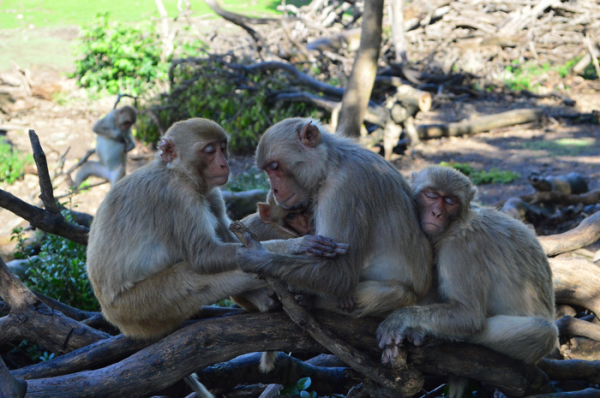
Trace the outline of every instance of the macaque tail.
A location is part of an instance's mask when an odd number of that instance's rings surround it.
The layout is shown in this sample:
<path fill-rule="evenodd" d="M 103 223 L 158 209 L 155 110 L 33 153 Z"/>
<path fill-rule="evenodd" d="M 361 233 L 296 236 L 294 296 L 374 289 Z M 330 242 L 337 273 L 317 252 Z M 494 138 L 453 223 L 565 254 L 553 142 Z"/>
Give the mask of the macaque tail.
<path fill-rule="evenodd" d="M 183 379 L 189 387 L 197 394 L 199 398 L 216 398 L 200 381 L 196 373 L 193 373 Z"/>
<path fill-rule="evenodd" d="M 448 398 L 461 398 L 466 390 L 468 386 L 468 379 L 463 377 L 449 376 L 448 385 Z"/>
<path fill-rule="evenodd" d="M 275 351 L 266 351 L 268 352 L 263 352 L 262 355 L 260 362 L 259 368 L 261 372 L 266 374 L 267 373 L 271 372 L 275 367 L 275 363 L 277 358 L 277 352 Z"/>

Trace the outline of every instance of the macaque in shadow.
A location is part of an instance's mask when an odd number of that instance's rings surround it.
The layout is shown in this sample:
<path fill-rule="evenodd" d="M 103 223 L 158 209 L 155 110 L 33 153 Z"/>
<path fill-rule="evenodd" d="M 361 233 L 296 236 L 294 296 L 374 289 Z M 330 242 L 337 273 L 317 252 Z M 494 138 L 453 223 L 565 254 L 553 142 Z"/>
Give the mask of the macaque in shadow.
<path fill-rule="evenodd" d="M 127 105 L 117 109 L 113 109 L 108 115 L 101 119 L 94 125 L 93 130 L 97 135 L 96 144 L 96 153 L 100 161 L 86 161 L 77 172 L 73 185 L 75 187 L 79 186 L 84 181 L 91 176 L 95 176 L 109 181 L 112 187 L 115 183 L 126 175 L 127 153 L 135 148 L 131 129 L 137 118 L 137 112 L 134 107 Z"/>
<path fill-rule="evenodd" d="M 473 200 L 476 190 L 469 179 L 458 171 L 448 167 L 431 167 L 413 175 L 412 193 L 419 210 L 421 226 L 435 247 L 437 274 L 438 302 L 434 304 L 408 307 L 396 310 L 378 328 L 379 345 L 383 350 L 382 363 L 393 363 L 399 355 L 399 347 L 406 340 L 420 346 L 427 337 L 466 342 L 485 346 L 513 358 L 534 364 L 558 346 L 558 330 L 554 323 L 555 308 L 551 269 L 546 256 L 534 233 L 522 223 L 494 209 L 473 205 Z M 461 396 L 466 383 L 453 379 L 449 396 Z"/>

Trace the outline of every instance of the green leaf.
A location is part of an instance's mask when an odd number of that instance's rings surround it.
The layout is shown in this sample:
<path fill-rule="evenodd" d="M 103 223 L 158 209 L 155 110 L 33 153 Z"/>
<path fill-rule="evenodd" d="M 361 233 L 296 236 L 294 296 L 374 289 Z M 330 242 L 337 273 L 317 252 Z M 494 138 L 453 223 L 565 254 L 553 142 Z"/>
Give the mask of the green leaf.
<path fill-rule="evenodd" d="M 311 382 L 310 376 L 299 380 L 297 384 L 299 390 L 304 390 L 308 389 L 309 386 L 310 388 Z"/>

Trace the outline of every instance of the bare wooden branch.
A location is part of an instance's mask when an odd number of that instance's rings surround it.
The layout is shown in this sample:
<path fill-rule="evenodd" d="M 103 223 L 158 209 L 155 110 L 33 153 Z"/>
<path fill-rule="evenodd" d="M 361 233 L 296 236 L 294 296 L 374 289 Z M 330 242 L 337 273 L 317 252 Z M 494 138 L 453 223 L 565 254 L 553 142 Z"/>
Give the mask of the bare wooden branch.
<path fill-rule="evenodd" d="M 416 127 L 420 138 L 425 139 L 437 138 L 451 136 L 459 136 L 479 133 L 489 131 L 494 129 L 532 122 L 539 120 L 543 113 L 542 109 L 519 109 L 498 114 L 479 117 L 473 120 L 465 120 L 457 123 L 426 125 L 420 125 Z"/>
<path fill-rule="evenodd" d="M 62 216 L 54 198 L 52 183 L 49 173 L 45 154 L 42 148 L 38 137 L 34 130 L 29 130 L 29 135 L 33 151 L 33 157 L 37 166 L 39 181 L 41 192 L 40 198 L 41 198 L 47 211 L 58 218 Z"/>
<path fill-rule="evenodd" d="M 26 388 L 26 383 L 22 380 L 17 379 L 11 375 L 3 361 L 0 357 L 0 397 L 15 398 L 21 398 L 25 396 Z"/>
<path fill-rule="evenodd" d="M 559 330 L 559 334 L 561 338 L 565 336 L 576 337 L 583 337 L 597 341 L 600 341 L 600 326 L 594 324 L 568 315 L 563 317 L 555 322 Z"/>
<path fill-rule="evenodd" d="M 600 382 L 600 361 L 572 360 L 557 360 L 543 359 L 538 363 L 538 367 L 548 375 L 550 379 L 558 381 L 571 380 L 581 380 L 592 383 L 599 384 Z"/>
<path fill-rule="evenodd" d="M 600 237 L 600 211 L 583 220 L 576 228 L 561 234 L 537 237 L 548 256 L 553 256 L 587 246 L 597 241 Z"/>
<path fill-rule="evenodd" d="M 87 151 L 85 155 L 73 166 L 68 170 L 64 173 L 68 175 L 69 175 L 77 169 L 82 165 L 88 160 L 90 156 L 96 152 L 95 148 Z"/>
<path fill-rule="evenodd" d="M 297 303 L 293 295 L 282 282 L 266 278 L 267 282 L 274 289 L 283 305 L 284 310 L 293 321 L 333 354 L 349 365 L 353 369 L 387 389 L 386 395 L 394 396 L 394 393 L 409 396 L 413 395 L 421 389 L 423 384 L 422 375 L 411 367 L 398 371 L 393 375 L 386 371 L 379 365 L 374 364 L 367 355 L 357 350 L 320 325 L 308 311 Z M 258 240 L 245 225 L 238 221 L 234 221 L 229 228 L 246 248 L 257 250 L 265 250 Z"/>
<path fill-rule="evenodd" d="M 580 306 L 590 310 L 596 315 L 600 315 L 600 297 L 598 294 L 598 286 L 600 286 L 600 272 L 598 272 L 598 266 L 587 260 L 579 258 L 551 258 L 549 261 L 552 269 L 556 303 L 561 304 L 567 304 Z"/>
<path fill-rule="evenodd" d="M 582 194 L 567 194 L 560 192 L 553 191 L 535 192 L 534 194 L 521 196 L 520 198 L 524 201 L 531 204 L 544 203 L 554 203 L 558 205 L 568 206 L 569 205 L 579 204 L 588 205 L 600 202 L 600 189 L 595 189 L 595 190 Z"/>
<path fill-rule="evenodd" d="M 336 132 L 349 137 L 360 137 L 360 131 L 371 94 L 377 70 L 377 65 L 382 37 L 382 24 L 384 0 L 372 0 L 365 2 L 361 34 L 360 46 L 357 52 L 353 66 L 342 101 L 342 107 L 340 111 L 339 120 Z"/>
<path fill-rule="evenodd" d="M 588 388 L 583 390 L 577 391 L 542 394 L 531 395 L 529 398 L 597 398 L 600 394 L 600 389 Z"/>

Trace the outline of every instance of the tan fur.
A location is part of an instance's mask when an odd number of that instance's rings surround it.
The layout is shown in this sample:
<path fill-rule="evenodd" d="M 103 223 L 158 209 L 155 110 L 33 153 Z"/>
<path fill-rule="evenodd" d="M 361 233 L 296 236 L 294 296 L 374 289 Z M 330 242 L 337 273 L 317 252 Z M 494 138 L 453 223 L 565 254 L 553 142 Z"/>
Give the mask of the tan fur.
<path fill-rule="evenodd" d="M 454 169 L 442 167 L 431 167 L 415 175 L 413 186 L 415 198 L 424 187 L 459 197 L 462 207 L 459 217 L 444 231 L 431 237 L 435 246 L 440 300 L 437 304 L 405 308 L 396 311 L 381 324 L 378 330 L 381 347 L 385 346 L 384 361 L 393 356 L 394 345 L 408 336 L 421 335 L 480 344 L 519 360 L 535 363 L 548 354 L 558 345 L 558 331 L 554 323 L 554 297 L 551 271 L 547 258 L 535 236 L 525 225 L 493 209 L 471 205 L 475 190 L 468 178 Z"/>
<path fill-rule="evenodd" d="M 96 154 L 99 158 L 100 162 L 92 161 L 88 161 L 81 166 L 76 175 L 73 185 L 76 187 L 92 175 L 109 181 L 112 186 L 126 175 L 127 152 L 131 151 L 135 146 L 131 130 L 131 126 L 125 127 L 126 124 L 132 125 L 136 122 L 137 116 L 137 112 L 135 108 L 128 105 L 112 111 L 94 125 L 93 130 L 97 135 Z"/>
<path fill-rule="evenodd" d="M 380 307 L 388 307 L 383 312 L 414 303 L 428 292 L 431 281 L 431 248 L 418 223 L 408 184 L 396 169 L 377 155 L 348 140 L 327 132 L 312 119 L 291 118 L 278 123 L 269 129 L 260 140 L 256 156 L 258 167 L 265 169 L 273 162 L 279 162 L 282 179 L 289 191 L 295 193 L 300 205 L 309 204 L 314 217 L 316 233 L 350 245 L 347 255 L 329 259 L 309 259 L 278 257 L 269 258 L 259 252 L 253 253 L 242 266 L 244 270 L 268 275 L 285 280 L 296 289 L 316 293 L 318 304 L 328 308 L 337 308 L 337 298 L 352 296 L 357 291 L 366 293 L 361 297 L 355 298 L 365 309 L 378 313 Z M 375 284 L 365 285 L 363 289 L 357 289 L 360 281 L 385 282 L 385 287 L 378 289 Z M 302 133 L 309 124 L 317 125 L 318 130 L 309 137 L 303 137 Z M 385 302 L 390 296 L 389 286 L 396 286 L 393 302 Z"/>
<path fill-rule="evenodd" d="M 160 158 L 119 181 L 109 193 L 99 208 L 90 232 L 87 269 L 94 291 L 100 302 L 104 316 L 127 336 L 144 339 L 161 337 L 171 332 L 189 317 L 201 310 L 202 305 L 211 304 L 229 296 L 265 286 L 264 282 L 239 270 L 235 253 L 239 246 L 227 229 L 230 224 L 219 189 L 215 187 L 207 187 L 204 181 L 195 180 L 187 167 L 194 157 L 203 157 L 193 150 L 204 138 L 226 140 L 226 133 L 215 123 L 200 118 L 174 124 L 166 136 L 174 140 L 179 155 L 177 165 L 167 164 Z"/>

